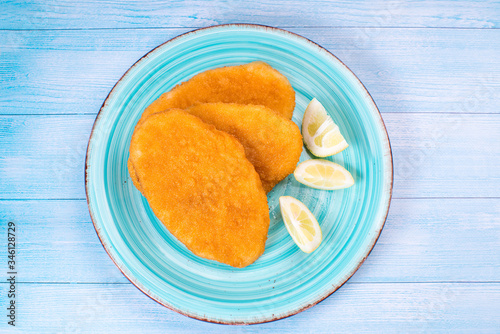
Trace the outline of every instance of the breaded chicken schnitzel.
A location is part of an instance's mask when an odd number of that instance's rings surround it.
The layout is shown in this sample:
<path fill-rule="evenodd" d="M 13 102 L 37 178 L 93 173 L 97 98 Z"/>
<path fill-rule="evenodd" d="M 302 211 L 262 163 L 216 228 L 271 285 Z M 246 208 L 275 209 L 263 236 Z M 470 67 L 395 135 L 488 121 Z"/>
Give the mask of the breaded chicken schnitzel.
<path fill-rule="evenodd" d="M 136 128 L 131 140 L 129 161 L 130 173 L 136 177 L 141 187 L 141 191 L 155 214 L 173 235 L 195 254 L 204 258 L 218 261 L 236 267 L 244 267 L 254 262 L 264 251 L 270 221 L 266 195 L 258 175 L 253 166 L 246 157 L 243 146 L 232 136 L 181 110 L 171 110 L 151 115 L 143 120 Z"/>
<path fill-rule="evenodd" d="M 185 109 L 199 103 L 212 103 L 217 102 L 262 105 L 274 110 L 286 118 L 291 119 L 295 105 L 295 93 L 287 78 L 269 65 L 260 61 L 255 61 L 244 65 L 223 67 L 205 71 L 194 76 L 189 80 L 178 85 L 161 96 L 146 108 L 142 116 L 144 118 L 151 114 L 171 108 Z"/>
<path fill-rule="evenodd" d="M 224 131 L 232 135 L 243 145 L 247 158 L 254 166 L 261 179 L 265 191 L 269 192 L 274 186 L 294 171 L 301 155 L 303 144 L 300 129 L 294 122 L 281 116 L 274 111 L 264 106 L 218 103 L 198 104 L 185 110 L 189 113 L 198 117 L 203 121 L 214 126 L 219 130 Z"/>

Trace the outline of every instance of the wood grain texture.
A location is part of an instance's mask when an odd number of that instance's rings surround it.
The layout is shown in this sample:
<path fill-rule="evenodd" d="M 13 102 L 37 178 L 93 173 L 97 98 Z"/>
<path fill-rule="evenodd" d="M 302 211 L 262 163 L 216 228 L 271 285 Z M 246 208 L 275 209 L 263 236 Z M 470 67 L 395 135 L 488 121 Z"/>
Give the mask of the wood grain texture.
<path fill-rule="evenodd" d="M 493 282 L 500 282 L 500 199 L 393 199 L 386 224 L 379 240 L 369 257 L 349 282 L 363 283 L 372 282 Z M 61 201 L 47 200 L 15 201 L 1 200 L 0 221 L 15 221 L 18 230 L 19 282 L 96 283 L 124 283 L 128 282 L 109 258 L 99 241 L 89 217 L 86 201 L 82 200 L 73 201 L 69 200 Z M 6 258 L 7 247 L 1 247 L 0 258 Z M 0 235 L 6 234 L 6 227 L 4 223 L 0 227 Z"/>
<path fill-rule="evenodd" d="M 498 333 L 500 326 L 500 142 L 500 1 L 388 1 L 266 0 L 254 1 L 204 0 L 142 1 L 50 0 L 46 1 L 4 1 L 0 3 L 0 223 L 0 259 L 6 259 L 5 222 L 14 221 L 18 224 L 18 266 L 17 325 L 15 330 L 0 320 L 0 332 L 39 333 L 110 333 L 114 332 L 137 333 L 231 333 L 412 332 L 471 332 Z M 340 58 L 361 79 L 382 112 L 392 144 L 395 168 L 394 197 L 385 227 L 372 253 L 348 283 L 320 304 L 293 317 L 272 323 L 245 327 L 229 327 L 195 321 L 167 309 L 148 298 L 126 280 L 103 250 L 91 223 L 86 205 L 83 178 L 85 148 L 96 113 L 114 84 L 132 64 L 150 50 L 173 37 L 197 27 L 245 22 L 282 27 L 319 43 Z M 0 308 L 6 309 L 7 282 L 0 282 Z"/>
<path fill-rule="evenodd" d="M 500 282 L 500 199 L 478 199 L 464 198 L 458 199 L 437 198 L 433 199 L 392 199 L 389 215 L 382 233 L 375 247 L 369 257 L 352 278 L 351 282 L 436 282 L 449 281 L 456 282 L 491 281 Z"/>
<path fill-rule="evenodd" d="M 233 1 L 225 0 L 151 1 L 145 2 L 116 0 L 103 3 L 97 0 L 73 1 L 67 0 L 61 1 L 52 0 L 48 1 L 35 1 L 27 5 L 22 2 L 5 2 L 0 13 L 0 28 L 11 29 L 104 28 L 175 27 L 197 27 L 217 24 L 249 22 L 262 24 L 292 27 L 301 26 L 343 26 L 382 27 L 391 26 L 414 27 L 443 27 L 494 28 L 500 25 L 499 15 L 500 7 L 498 1 L 393 1 L 336 1 L 316 0 L 305 2 L 297 0 L 289 0 L 278 2 L 271 0 L 247 1 L 241 0 Z"/>
<path fill-rule="evenodd" d="M 46 201 L 0 201 L 0 219 L 2 223 L 0 230 L 2 236 L 7 233 L 7 227 L 3 222 L 13 221 L 16 225 L 17 233 L 17 265 L 19 274 L 18 281 L 27 282 L 96 283 L 100 282 L 111 283 L 125 283 L 129 282 L 121 273 L 108 256 L 98 238 L 90 218 L 86 201 L 80 200 Z M 0 247 L 0 258 L 7 258 L 7 247 Z"/>
<path fill-rule="evenodd" d="M 383 114 L 391 141 L 394 160 L 394 183 L 393 196 L 397 198 L 434 197 L 498 197 L 500 184 L 500 137 L 498 131 L 500 124 L 500 114 L 485 114 L 475 115 L 392 113 Z M 84 179 L 84 166 L 86 147 L 94 119 L 94 115 L 40 115 L 34 116 L 20 115 L 18 116 L 0 116 L 0 180 L 0 199 L 64 199 L 85 198 Z"/>
<path fill-rule="evenodd" d="M 383 115 L 391 141 L 394 165 L 394 181 L 393 196 L 397 198 L 426 197 L 499 197 L 498 187 L 500 182 L 500 138 L 498 130 L 500 126 L 500 115 L 473 115 L 465 114 L 457 115 L 445 113 L 441 114 L 387 114 Z"/>
<path fill-rule="evenodd" d="M 0 178 L 2 182 L 0 186 L 1 198 L 85 198 L 84 179 L 84 168 L 86 149 L 89 136 L 95 116 L 12 116 L 0 118 Z"/>
<path fill-rule="evenodd" d="M 357 75 L 367 88 L 382 112 L 395 112 L 500 113 L 500 100 L 496 98 L 500 91 L 500 30 L 457 29 L 299 28 L 289 29 L 318 43 L 336 55 Z M 4 79 L 0 82 L 0 114 L 96 114 L 110 90 L 130 66 L 153 48 L 190 29 L 134 29 L 125 31 L 121 30 L 4 31 L 0 36 L 0 73 Z"/>
<path fill-rule="evenodd" d="M 30 333 L 52 332 L 67 333 L 81 332 L 88 333 L 222 333 L 259 333 L 263 332 L 278 333 L 353 333 L 400 333 L 455 332 L 494 333 L 500 326 L 500 283 L 479 284 L 461 283 L 372 283 L 352 284 L 348 283 L 334 294 L 316 306 L 289 318 L 269 323 L 242 327 L 211 324 L 191 319 L 171 311 L 150 299 L 131 284 L 18 284 L 18 325 L 15 332 Z M 7 284 L 1 283 L 0 294 L 5 295 Z M 0 330 L 6 329 L 6 323 L 1 321 Z M 0 305 L 3 309 L 6 303 L 2 299 Z"/>

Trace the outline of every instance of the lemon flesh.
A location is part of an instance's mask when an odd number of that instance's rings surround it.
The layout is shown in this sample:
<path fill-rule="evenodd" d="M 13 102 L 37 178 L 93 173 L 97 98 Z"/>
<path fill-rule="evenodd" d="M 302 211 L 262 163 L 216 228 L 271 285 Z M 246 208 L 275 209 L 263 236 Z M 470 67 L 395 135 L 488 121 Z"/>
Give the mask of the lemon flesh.
<path fill-rule="evenodd" d="M 281 196 L 279 199 L 281 212 L 286 228 L 294 241 L 301 250 L 307 253 L 311 253 L 321 244 L 322 238 L 322 233 L 319 225 L 315 217 L 305 205 L 300 201 L 290 196 Z"/>
<path fill-rule="evenodd" d="M 354 184 L 354 180 L 352 176 L 345 168 L 340 165 L 330 161 L 321 159 L 311 159 L 303 162 L 298 165 L 294 172 L 294 176 L 297 181 L 303 184 L 313 188 L 325 190 L 333 190 L 347 188 Z"/>
<path fill-rule="evenodd" d="M 330 156 L 339 153 L 349 146 L 341 133 L 339 127 L 333 121 L 322 104 L 314 97 L 310 102 L 305 111 L 302 124 L 302 133 L 306 146 L 315 156 L 322 157 Z"/>

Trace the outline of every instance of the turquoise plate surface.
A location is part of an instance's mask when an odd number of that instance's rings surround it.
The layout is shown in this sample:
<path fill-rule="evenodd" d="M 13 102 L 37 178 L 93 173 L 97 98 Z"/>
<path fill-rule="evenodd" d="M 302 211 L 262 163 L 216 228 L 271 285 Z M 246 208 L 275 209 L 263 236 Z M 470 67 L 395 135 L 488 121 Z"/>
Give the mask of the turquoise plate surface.
<path fill-rule="evenodd" d="M 143 292 L 164 306 L 190 317 L 211 322 L 231 324 L 261 323 L 290 316 L 314 305 L 331 294 L 350 278 L 371 251 L 383 227 L 388 211 L 392 188 L 392 157 L 387 133 L 379 111 L 363 85 L 347 67 L 329 52 L 307 39 L 280 29 L 254 25 L 223 25 L 193 31 L 175 38 L 153 50 L 131 67 L 107 97 L 95 122 L 88 146 L 86 166 L 86 186 L 89 209 L 97 233 L 106 251 L 125 276 Z M 252 265 L 239 269 L 195 256 L 185 246 L 175 239 L 154 215 L 146 200 L 133 185 L 127 171 L 128 150 L 134 127 L 144 109 L 164 92 L 202 71 L 223 66 L 242 64 L 257 60 L 265 61 L 288 77 L 296 93 L 296 105 L 293 120 L 300 126 L 304 110 L 314 96 L 324 105 L 350 145 L 346 150 L 328 159 L 345 166 L 355 178 L 355 185 L 345 190 L 321 191 L 301 185 L 290 175 L 268 194 L 271 221 L 265 253 Z M 323 231 L 323 242 L 314 253 L 305 254 L 294 244 L 282 221 L 278 201 L 281 195 L 293 196 L 305 203 L 317 218 Z M 300 161 L 313 158 L 304 148 Z"/>

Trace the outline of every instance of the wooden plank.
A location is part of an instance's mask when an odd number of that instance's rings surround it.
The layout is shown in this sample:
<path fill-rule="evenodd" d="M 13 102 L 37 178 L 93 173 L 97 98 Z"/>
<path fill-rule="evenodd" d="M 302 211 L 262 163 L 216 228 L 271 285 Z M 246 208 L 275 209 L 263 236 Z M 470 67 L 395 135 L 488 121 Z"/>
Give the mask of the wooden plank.
<path fill-rule="evenodd" d="M 95 283 L 101 282 L 112 283 L 120 282 L 124 283 L 129 282 L 114 264 L 105 251 L 99 239 L 91 222 L 86 201 L 82 200 L 74 201 L 70 200 L 56 201 L 51 200 L 47 201 L 0 201 L 0 219 L 2 223 L 0 229 L 0 235 L 5 236 L 7 232 L 7 222 L 13 221 L 16 225 L 16 250 L 17 254 L 16 263 L 18 274 L 18 282 L 64 282 L 76 283 L 80 282 Z M 7 259 L 7 247 L 0 247 L 0 254 L 1 258 Z"/>
<path fill-rule="evenodd" d="M 450 281 L 473 282 L 500 281 L 500 199 L 393 199 L 386 224 L 379 240 L 369 257 L 350 281 L 359 283 L 368 282 L 435 282 Z M 75 201 L 2 201 L 0 203 L 0 235 L 6 235 L 6 223 L 11 220 L 17 224 L 17 263 L 20 282 L 97 283 L 124 283 L 129 282 L 119 271 L 108 256 L 101 245 L 90 220 L 85 200 Z M 0 247 L 0 258 L 6 258 L 7 247 Z"/>
<path fill-rule="evenodd" d="M 393 199 L 387 221 L 382 233 L 374 249 L 366 261 L 351 279 L 352 282 L 420 282 L 443 281 L 500 281 L 500 199 L 451 199 L 439 198 L 437 199 Z"/>
<path fill-rule="evenodd" d="M 479 115 L 461 114 L 437 114 L 385 113 L 384 117 L 391 141 L 394 160 L 394 185 L 393 196 L 398 198 L 427 197 L 498 197 L 500 185 L 500 137 L 498 131 L 500 124 L 500 114 L 483 114 Z M 87 142 L 94 119 L 93 115 L 48 116 L 44 115 L 31 116 L 25 115 L 0 117 L 0 199 L 59 199 L 84 198 L 84 164 Z"/>
<path fill-rule="evenodd" d="M 500 93 L 500 60 L 497 56 L 500 52 L 500 31 L 496 30 L 419 29 L 357 29 L 345 33 L 334 29 L 318 31 L 303 29 L 300 33 L 325 47 L 337 56 L 354 72 L 367 88 L 381 112 L 436 112 L 459 113 L 499 113 L 500 103 L 495 97 Z"/>
<path fill-rule="evenodd" d="M 0 73 L 2 77 L 0 96 L 0 114 L 97 114 L 106 97 L 114 85 L 133 64 L 152 48 L 186 31 L 185 29 L 155 31 L 154 37 L 147 36 L 147 31 L 142 30 L 142 34 L 135 31 L 83 31 L 63 31 L 59 32 L 41 31 L 1 32 L 0 45 L 3 45 L 0 61 Z M 126 41 L 123 36 L 136 36 Z M 122 38 L 113 39 L 121 34 Z M 141 42 L 141 35 L 145 39 Z"/>
<path fill-rule="evenodd" d="M 350 1 L 338 1 L 334 2 L 322 0 L 307 1 L 289 0 L 281 3 L 270 0 L 251 1 L 199 0 L 160 2 L 150 2 L 114 0 L 104 3 L 94 0 L 90 0 L 74 2 L 69 0 L 61 1 L 51 0 L 27 4 L 20 2 L 3 2 L 0 17 L 0 29 L 111 28 L 164 27 L 198 27 L 224 23 L 245 22 L 282 26 L 335 26 L 390 27 L 394 26 L 407 27 L 447 27 L 494 28 L 499 26 L 499 4 L 495 1 L 386 1 L 382 2 Z"/>
<path fill-rule="evenodd" d="M 0 118 L 0 177 L 2 181 L 0 185 L 0 197 L 9 199 L 22 198 L 85 198 L 84 179 L 84 170 L 86 147 L 95 116 L 5 116 Z"/>
<path fill-rule="evenodd" d="M 130 284 L 18 284 L 16 330 L 25 333 L 56 332 L 81 332 L 104 333 L 114 332 L 137 333 L 240 333 L 276 332 L 293 333 L 327 333 L 333 330 L 337 333 L 367 333 L 433 332 L 446 333 L 457 331 L 480 333 L 495 333 L 500 327 L 500 284 L 483 284 L 457 283 L 453 284 L 421 283 L 389 283 L 383 284 L 366 283 L 362 284 L 347 284 L 331 296 L 319 304 L 294 316 L 279 321 L 246 327 L 217 325 L 191 319 L 176 313 L 151 300 Z M 7 283 L 1 283 L 0 290 L 1 295 L 6 295 Z M 1 321 L 0 330 L 9 330 L 6 321 Z M 0 304 L 5 311 L 7 301 L 3 298 Z"/>
<path fill-rule="evenodd" d="M 364 83 L 382 112 L 439 112 L 462 113 L 500 113 L 500 100 L 495 98 L 500 92 L 500 30 L 463 29 L 395 29 L 349 28 L 292 28 L 291 30 L 320 44 L 338 56 Z M 0 114 L 96 114 L 114 84 L 132 64 L 153 48 L 190 29 L 135 29 L 131 30 L 23 31 L 7 31 L 0 33 L 0 45 L 4 46 L 0 60 L 0 73 L 3 79 L 0 92 Z"/>
<path fill-rule="evenodd" d="M 500 115 L 463 115 L 445 114 L 383 114 L 391 141 L 394 165 L 394 183 L 393 196 L 406 198 L 417 197 L 498 197 L 500 182 L 500 138 L 498 129 L 500 128 Z"/>

